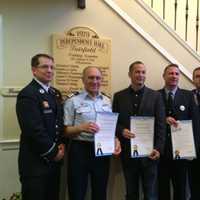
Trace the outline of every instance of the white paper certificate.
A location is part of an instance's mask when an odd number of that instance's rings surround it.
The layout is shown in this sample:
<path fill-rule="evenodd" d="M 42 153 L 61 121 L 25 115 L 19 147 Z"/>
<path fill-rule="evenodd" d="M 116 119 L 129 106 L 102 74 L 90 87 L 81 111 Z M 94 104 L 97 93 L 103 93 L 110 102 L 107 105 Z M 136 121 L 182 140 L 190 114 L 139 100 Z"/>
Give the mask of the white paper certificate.
<path fill-rule="evenodd" d="M 144 157 L 149 156 L 153 149 L 154 128 L 154 117 L 131 117 L 131 121 L 130 125 L 131 131 L 132 132 L 136 135 L 136 137 L 131 139 L 131 157 L 136 158 L 140 157 Z"/>
<path fill-rule="evenodd" d="M 173 158 L 176 159 L 194 158 L 196 157 L 196 153 L 194 143 L 193 133 L 192 122 L 191 120 L 181 120 L 183 121 L 178 121 L 178 127 L 176 128 L 172 126 L 171 127 L 172 146 L 173 152 Z"/>
<path fill-rule="evenodd" d="M 96 123 L 98 124 L 100 128 L 99 132 L 95 134 L 95 155 L 98 156 L 104 156 L 113 154 L 115 147 L 115 134 L 116 126 L 118 118 L 118 113 L 106 112 L 98 112 L 97 114 Z"/>

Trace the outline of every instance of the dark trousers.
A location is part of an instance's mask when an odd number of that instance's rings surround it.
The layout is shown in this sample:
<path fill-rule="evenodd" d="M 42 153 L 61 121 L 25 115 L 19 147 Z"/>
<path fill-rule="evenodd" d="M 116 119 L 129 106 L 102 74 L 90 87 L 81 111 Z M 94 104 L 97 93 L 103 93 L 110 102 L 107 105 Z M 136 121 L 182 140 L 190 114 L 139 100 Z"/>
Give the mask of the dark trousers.
<path fill-rule="evenodd" d="M 200 159 L 195 159 L 189 164 L 191 164 L 190 167 L 190 179 L 191 195 L 191 200 L 199 200 L 200 198 Z"/>
<path fill-rule="evenodd" d="M 171 186 L 170 181 L 172 182 L 173 188 L 173 200 L 186 200 L 187 198 L 186 186 L 187 182 L 187 178 L 189 161 L 185 160 L 177 160 L 167 159 L 161 158 L 159 165 L 158 175 L 159 185 L 159 200 L 170 200 L 171 198 L 171 189 L 170 191 Z"/>
<path fill-rule="evenodd" d="M 109 171 L 109 157 L 95 157 L 94 146 L 95 145 L 91 142 L 72 141 L 69 148 L 68 171 L 68 183 L 69 199 L 72 200 L 84 200 L 87 189 L 88 182 L 88 178 L 90 175 L 91 181 L 92 200 L 106 200 L 107 192 L 106 194 Z"/>
<path fill-rule="evenodd" d="M 51 173 L 50 173 L 46 175 L 35 177 L 24 177 L 20 179 L 22 186 L 22 200 L 59 200 L 59 196 L 60 176 L 60 170 L 58 170 Z"/>
<path fill-rule="evenodd" d="M 144 196 L 144 200 L 156 200 L 158 199 L 157 180 L 157 165 L 158 161 L 153 161 L 148 158 L 127 158 L 127 156 L 122 156 L 122 165 L 124 173 L 126 185 L 126 200 L 139 200 L 139 190 L 140 192 L 139 185 L 139 181 L 141 177 L 142 183 Z"/>

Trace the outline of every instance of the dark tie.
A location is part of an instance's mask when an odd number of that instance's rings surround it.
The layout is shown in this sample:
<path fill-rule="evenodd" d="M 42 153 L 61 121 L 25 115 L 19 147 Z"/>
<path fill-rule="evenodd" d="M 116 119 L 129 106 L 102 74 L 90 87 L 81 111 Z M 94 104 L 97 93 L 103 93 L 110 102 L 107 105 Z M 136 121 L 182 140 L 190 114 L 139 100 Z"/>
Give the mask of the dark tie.
<path fill-rule="evenodd" d="M 200 91 L 196 91 L 197 101 L 198 101 L 198 105 L 200 105 Z"/>
<path fill-rule="evenodd" d="M 168 93 L 167 106 L 168 114 L 167 112 L 168 116 L 172 116 L 173 118 L 174 112 L 174 105 L 173 94 L 174 93 L 170 92 Z"/>

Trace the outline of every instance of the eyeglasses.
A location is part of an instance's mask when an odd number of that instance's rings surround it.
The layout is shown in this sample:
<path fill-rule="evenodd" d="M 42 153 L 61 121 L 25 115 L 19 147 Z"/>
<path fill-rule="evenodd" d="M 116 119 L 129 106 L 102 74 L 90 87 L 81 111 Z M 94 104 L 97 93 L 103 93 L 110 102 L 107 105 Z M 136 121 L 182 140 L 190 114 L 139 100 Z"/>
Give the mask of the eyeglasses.
<path fill-rule="evenodd" d="M 44 69 L 45 70 L 49 69 L 54 70 L 55 67 L 53 65 L 49 65 L 43 64 L 45 65 L 38 65 L 37 68 Z"/>
<path fill-rule="evenodd" d="M 88 76 L 88 79 L 91 80 L 95 80 L 99 81 L 103 78 L 100 76 Z"/>

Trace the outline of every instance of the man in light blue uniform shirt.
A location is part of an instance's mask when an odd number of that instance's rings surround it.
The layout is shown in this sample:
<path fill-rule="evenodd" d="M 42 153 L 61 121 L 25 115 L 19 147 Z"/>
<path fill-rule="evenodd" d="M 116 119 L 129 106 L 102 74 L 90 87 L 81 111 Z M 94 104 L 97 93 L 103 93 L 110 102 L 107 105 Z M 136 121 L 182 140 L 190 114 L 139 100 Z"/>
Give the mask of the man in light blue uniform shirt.
<path fill-rule="evenodd" d="M 95 67 L 88 67 L 83 70 L 83 78 L 84 90 L 80 93 L 72 97 L 65 102 L 64 107 L 64 117 L 65 133 L 66 137 L 73 138 L 69 149 L 68 172 L 68 180 L 69 200 L 84 200 L 85 194 L 87 190 L 88 176 L 90 175 L 91 180 L 92 200 L 106 200 L 106 196 L 107 184 L 109 172 L 109 157 L 95 157 L 94 146 L 94 135 L 98 132 L 99 128 L 97 124 L 95 123 L 96 119 L 97 112 L 112 112 L 110 99 L 101 93 L 100 92 L 100 88 L 102 79 L 102 75 L 99 69 Z M 119 139 L 115 139 L 115 150 L 114 154 L 119 154 L 121 150 L 120 144 L 118 140 Z"/>

